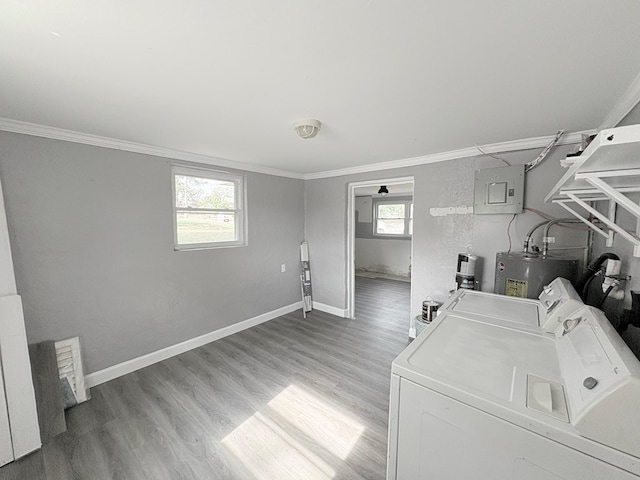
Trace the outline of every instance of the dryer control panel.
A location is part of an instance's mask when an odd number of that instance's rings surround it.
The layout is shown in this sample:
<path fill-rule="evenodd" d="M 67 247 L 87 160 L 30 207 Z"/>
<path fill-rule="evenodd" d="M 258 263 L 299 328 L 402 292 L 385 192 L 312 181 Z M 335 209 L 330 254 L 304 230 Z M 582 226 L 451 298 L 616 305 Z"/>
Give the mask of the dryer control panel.
<path fill-rule="evenodd" d="M 640 397 L 640 363 L 601 311 L 593 307 L 586 306 L 564 319 L 555 330 L 559 363 L 565 383 L 571 422 L 581 435 L 640 458 L 640 409 L 637 404 Z"/>
<path fill-rule="evenodd" d="M 562 321 L 567 318 L 573 313 L 584 306 L 584 304 L 572 285 L 567 279 L 558 277 L 549 284 L 545 286 L 539 296 L 539 300 L 546 313 L 544 323 L 541 325 L 545 331 L 554 332 Z"/>

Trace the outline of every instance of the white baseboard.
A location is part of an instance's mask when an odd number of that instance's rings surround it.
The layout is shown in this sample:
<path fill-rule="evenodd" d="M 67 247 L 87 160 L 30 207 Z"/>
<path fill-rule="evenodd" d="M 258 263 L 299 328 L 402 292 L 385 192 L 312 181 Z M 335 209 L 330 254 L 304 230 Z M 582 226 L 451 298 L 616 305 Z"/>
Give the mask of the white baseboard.
<path fill-rule="evenodd" d="M 344 318 L 347 318 L 346 309 L 342 309 L 328 305 L 313 301 L 313 308 L 324 312 Z"/>
<path fill-rule="evenodd" d="M 89 374 L 85 376 L 85 386 L 90 388 L 164 360 L 241 331 L 273 319 L 302 308 L 302 301 L 295 303 L 211 332 L 124 362 L 106 368 Z"/>

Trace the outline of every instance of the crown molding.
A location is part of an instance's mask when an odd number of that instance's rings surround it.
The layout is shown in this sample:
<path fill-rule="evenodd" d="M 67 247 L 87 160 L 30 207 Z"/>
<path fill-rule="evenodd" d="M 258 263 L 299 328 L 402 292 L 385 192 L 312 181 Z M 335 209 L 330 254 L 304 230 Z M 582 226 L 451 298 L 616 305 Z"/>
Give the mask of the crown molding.
<path fill-rule="evenodd" d="M 598 130 L 616 127 L 634 107 L 640 103 L 640 74 L 639 74 L 630 85 L 629 87 L 602 122 Z"/>
<path fill-rule="evenodd" d="M 393 169 L 440 162 L 483 155 L 475 146 L 462 149 L 446 152 L 404 159 L 365 165 L 361 166 L 309 174 L 304 175 L 304 180 L 310 180 Z M 482 150 L 486 153 L 501 153 L 546 147 L 556 136 L 550 135 L 498 143 L 482 145 Z M 563 135 L 557 145 L 567 145 L 581 143 L 583 134 L 593 135 L 597 130 L 587 130 Z"/>
<path fill-rule="evenodd" d="M 0 117 L 0 130 L 10 132 L 23 134 L 106 148 L 166 158 L 241 170 L 251 172 L 297 179 L 304 179 L 303 174 L 238 162 L 215 157 L 137 143 L 68 130 L 9 119 Z"/>
<path fill-rule="evenodd" d="M 234 169 L 257 173 L 304 180 L 311 180 L 408 167 L 482 155 L 476 147 L 472 147 L 440 153 L 328 171 L 306 174 L 281 170 L 228 160 L 215 157 L 142 144 L 47 126 L 14 120 L 0 117 L 0 131 L 4 131 L 59 140 L 160 157 Z M 482 150 L 486 153 L 500 153 L 540 148 L 546 147 L 556 136 L 550 135 L 512 141 L 482 145 Z M 564 134 L 557 145 L 575 144 L 582 142 L 582 134 L 594 134 L 595 130 Z M 638 91 L 635 93 L 640 95 L 640 81 L 638 81 Z"/>

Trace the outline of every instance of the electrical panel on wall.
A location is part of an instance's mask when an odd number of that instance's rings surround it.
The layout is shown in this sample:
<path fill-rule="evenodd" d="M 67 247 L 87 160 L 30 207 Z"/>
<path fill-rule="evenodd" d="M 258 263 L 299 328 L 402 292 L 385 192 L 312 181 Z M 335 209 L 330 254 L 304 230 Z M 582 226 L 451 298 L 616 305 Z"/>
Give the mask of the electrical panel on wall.
<path fill-rule="evenodd" d="M 516 165 L 489 169 L 477 170 L 475 176 L 474 214 L 514 214 L 523 212 L 524 182 L 524 165 Z"/>

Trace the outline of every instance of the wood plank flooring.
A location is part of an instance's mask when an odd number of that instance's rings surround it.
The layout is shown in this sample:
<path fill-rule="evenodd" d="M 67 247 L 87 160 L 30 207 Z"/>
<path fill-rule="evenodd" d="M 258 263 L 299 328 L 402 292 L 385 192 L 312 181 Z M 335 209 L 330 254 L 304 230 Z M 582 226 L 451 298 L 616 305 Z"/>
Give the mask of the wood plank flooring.
<path fill-rule="evenodd" d="M 361 479 L 372 480 L 385 479 L 390 363 L 408 343 L 410 283 L 356 277 L 356 320 L 346 320 L 315 310 L 304 321 L 300 310 L 93 388 L 91 401 L 67 410 L 67 431 L 46 443 L 40 451 L 0 469 L 0 479 L 41 480 L 156 480 L 199 479 L 298 480 Z"/>

